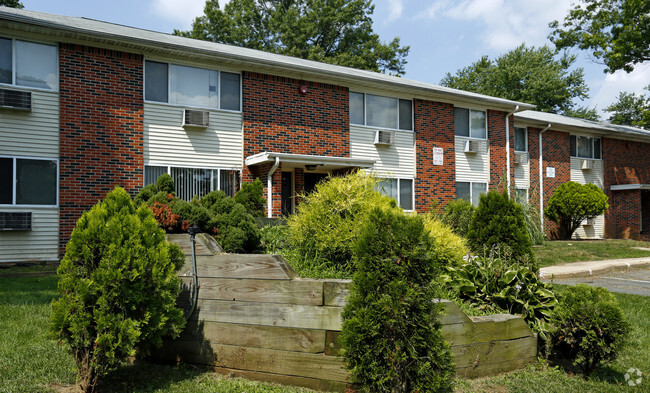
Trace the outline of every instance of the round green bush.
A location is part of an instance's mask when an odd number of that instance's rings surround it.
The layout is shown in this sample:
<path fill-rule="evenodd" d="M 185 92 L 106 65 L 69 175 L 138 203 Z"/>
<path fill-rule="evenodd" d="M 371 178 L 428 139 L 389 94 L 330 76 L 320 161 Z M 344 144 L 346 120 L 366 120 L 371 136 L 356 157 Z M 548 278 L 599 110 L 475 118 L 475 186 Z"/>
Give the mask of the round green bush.
<path fill-rule="evenodd" d="M 234 201 L 243 205 L 249 213 L 254 217 L 265 217 L 265 211 L 266 201 L 263 195 L 264 188 L 262 183 L 257 177 L 252 183 L 244 183 L 234 197 Z"/>
<path fill-rule="evenodd" d="M 407 215 L 398 209 L 375 208 L 370 211 L 359 232 L 354 244 L 354 257 L 356 269 L 350 288 L 350 294 L 342 314 L 343 324 L 340 338 L 344 349 L 344 358 L 359 391 L 376 393 L 389 392 L 451 392 L 454 367 L 448 344 L 444 342 L 438 321 L 439 305 L 432 301 L 436 292 L 433 282 L 439 262 L 431 251 L 430 237 L 418 215 Z"/>
<path fill-rule="evenodd" d="M 626 340 L 630 327 L 615 297 L 606 288 L 594 287 L 583 284 L 579 284 L 574 287 L 569 287 L 561 297 L 551 319 L 552 329 L 548 343 L 551 358 L 560 361 L 567 360 L 582 370 L 586 378 L 601 364 L 613 361 L 619 354 Z"/>
<path fill-rule="evenodd" d="M 169 174 L 165 173 L 161 175 L 157 178 L 156 185 L 159 191 L 168 193 L 169 194 L 175 194 L 175 187 L 174 182 L 172 178 Z"/>
<path fill-rule="evenodd" d="M 575 231 L 582 223 L 585 219 L 592 218 L 604 213 L 608 208 L 608 197 L 598 186 L 589 183 L 583 185 L 573 181 L 569 181 L 560 185 L 553 193 L 544 212 L 548 219 L 555 222 L 558 227 L 556 235 L 560 239 L 570 239 Z"/>
<path fill-rule="evenodd" d="M 131 356 L 147 354 L 152 347 L 161 345 L 164 335 L 179 336 L 184 324 L 183 312 L 175 306 L 181 283 L 176 273 L 184 264 L 184 257 L 177 245 L 166 243 L 164 231 L 159 228 L 151 210 L 145 206 L 135 207 L 128 193 L 123 188 L 116 188 L 103 200 L 82 215 L 73 231 L 64 256 L 57 271 L 59 278 L 58 289 L 61 296 L 52 302 L 50 331 L 68 345 L 76 360 L 80 383 L 86 392 L 93 389 L 99 377 Z"/>

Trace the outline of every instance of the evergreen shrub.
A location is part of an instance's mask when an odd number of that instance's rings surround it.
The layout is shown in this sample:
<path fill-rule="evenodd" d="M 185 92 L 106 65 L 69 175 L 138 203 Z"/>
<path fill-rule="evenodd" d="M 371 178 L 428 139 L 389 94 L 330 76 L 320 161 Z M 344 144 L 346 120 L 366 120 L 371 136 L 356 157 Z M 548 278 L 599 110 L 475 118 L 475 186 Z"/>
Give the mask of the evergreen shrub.
<path fill-rule="evenodd" d="M 583 185 L 573 181 L 569 181 L 560 185 L 553 193 L 544 212 L 548 219 L 555 222 L 558 227 L 556 235 L 560 239 L 570 239 L 577 228 L 581 225 L 584 220 L 595 217 L 605 212 L 609 208 L 607 195 L 597 186 L 589 183 Z"/>
<path fill-rule="evenodd" d="M 479 204 L 471 220 L 467 237 L 469 246 L 475 254 L 482 254 L 497 247 L 504 251 L 516 260 L 530 267 L 532 271 L 536 273 L 538 269 L 537 263 L 532 248 L 532 244 L 525 225 L 523 208 L 506 194 L 494 190 L 480 196 Z"/>
<path fill-rule="evenodd" d="M 436 292 L 433 284 L 435 273 L 440 267 L 435 254 L 430 252 L 430 238 L 420 216 L 408 215 L 397 209 L 375 207 L 371 210 L 359 229 L 354 244 L 355 264 L 356 268 L 350 288 L 350 294 L 342 314 L 343 324 L 340 338 L 344 349 L 344 357 L 359 391 L 376 393 L 389 392 L 450 392 L 454 369 L 453 362 L 448 345 L 443 339 L 438 320 L 439 305 L 432 301 Z"/>
<path fill-rule="evenodd" d="M 265 212 L 266 200 L 263 196 L 264 187 L 262 182 L 257 177 L 252 183 L 243 183 L 240 189 L 233 198 L 235 202 L 242 204 L 253 217 L 265 217 Z"/>
<path fill-rule="evenodd" d="M 469 230 L 469 228 L 475 209 L 471 202 L 465 199 L 457 199 L 446 204 L 442 210 L 442 215 L 441 219 L 443 223 L 450 227 L 454 233 L 462 237 L 466 237 Z"/>
<path fill-rule="evenodd" d="M 600 364 L 613 361 L 619 355 L 629 333 L 629 325 L 615 297 L 606 288 L 594 287 L 583 284 L 579 284 L 574 287 L 569 287 L 562 295 L 551 320 L 553 328 L 550 335 L 549 344 L 551 358 L 559 361 L 568 360 L 575 366 L 579 367 L 587 378 Z"/>
<path fill-rule="evenodd" d="M 52 302 L 50 329 L 54 336 L 66 343 L 75 357 L 80 385 L 85 392 L 94 391 L 98 378 L 131 356 L 146 355 L 152 347 L 160 346 L 164 335 L 179 336 L 185 322 L 182 312 L 175 305 L 181 282 L 175 274 L 184 264 L 184 257 L 177 245 L 166 243 L 164 231 L 159 228 L 151 210 L 145 206 L 135 207 L 128 192 L 118 187 L 80 217 L 72 234 L 57 272 L 59 277 L 58 289 L 61 296 Z"/>
<path fill-rule="evenodd" d="M 465 239 L 453 232 L 451 228 L 446 225 L 432 214 L 428 213 L 421 216 L 423 220 L 425 230 L 433 239 L 435 250 L 440 266 L 457 266 L 462 264 L 469 251 Z"/>

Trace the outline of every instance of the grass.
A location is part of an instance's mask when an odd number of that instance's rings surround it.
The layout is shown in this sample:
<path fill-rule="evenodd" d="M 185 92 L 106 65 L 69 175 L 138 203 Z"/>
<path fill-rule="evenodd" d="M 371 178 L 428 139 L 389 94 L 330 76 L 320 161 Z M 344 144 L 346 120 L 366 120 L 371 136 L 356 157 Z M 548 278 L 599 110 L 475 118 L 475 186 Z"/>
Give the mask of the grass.
<path fill-rule="evenodd" d="M 605 240 L 582 240 L 560 241 L 545 241 L 543 245 L 534 247 L 535 256 L 539 259 L 540 267 L 545 267 L 565 263 L 585 261 L 625 258 L 646 257 L 650 256 L 650 250 L 638 250 L 634 247 L 641 247 L 650 249 L 650 242 L 644 242 L 632 240 L 620 240 L 609 239 Z"/>

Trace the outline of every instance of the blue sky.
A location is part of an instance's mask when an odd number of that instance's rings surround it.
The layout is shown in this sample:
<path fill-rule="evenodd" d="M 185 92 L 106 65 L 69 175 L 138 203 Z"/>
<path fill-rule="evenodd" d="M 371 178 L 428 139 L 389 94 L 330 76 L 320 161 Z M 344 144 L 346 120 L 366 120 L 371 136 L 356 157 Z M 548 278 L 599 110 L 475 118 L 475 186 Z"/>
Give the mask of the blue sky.
<path fill-rule="evenodd" d="M 548 44 L 549 22 L 563 19 L 573 0 L 374 0 L 375 12 L 373 17 L 375 30 L 386 42 L 399 35 L 402 45 L 410 45 L 411 49 L 407 59 L 406 78 L 437 84 L 447 72 L 454 73 L 457 69 L 467 66 L 485 54 L 493 58 L 510 50 L 522 43 L 538 46 Z M 174 28 L 189 29 L 194 18 L 202 14 L 204 0 L 113 0 L 109 1 L 85 0 L 22 0 L 26 9 L 72 16 L 81 16 L 130 26 L 171 33 Z M 585 79 L 590 89 L 590 99 L 577 103 L 601 110 L 613 102 L 620 91 L 643 93 L 643 88 L 650 84 L 650 62 L 638 66 L 633 73 L 618 72 L 614 74 L 603 74 L 604 66 L 593 61 L 587 52 L 576 50 L 578 58 L 576 65 L 585 69 Z"/>

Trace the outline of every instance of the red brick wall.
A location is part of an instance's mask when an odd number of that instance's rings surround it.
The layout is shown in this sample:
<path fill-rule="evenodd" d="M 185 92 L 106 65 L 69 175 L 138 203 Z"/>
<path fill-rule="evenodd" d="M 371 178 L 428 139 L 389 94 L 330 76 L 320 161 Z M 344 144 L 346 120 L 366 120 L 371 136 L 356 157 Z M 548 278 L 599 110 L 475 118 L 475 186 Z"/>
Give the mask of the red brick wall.
<path fill-rule="evenodd" d="M 610 187 L 614 185 L 629 184 L 650 184 L 650 144 L 646 143 L 606 138 L 602 139 L 603 152 L 604 176 L 605 191 L 609 198 L 610 209 L 605 214 L 606 224 L 605 231 L 607 237 L 618 237 L 639 239 L 640 235 L 641 194 L 640 190 L 618 191 L 611 191 Z"/>
<path fill-rule="evenodd" d="M 507 170 L 506 139 L 506 125 L 505 117 L 507 113 L 499 111 L 487 110 L 488 135 L 490 150 L 490 179 L 489 190 L 495 189 L 501 191 L 506 187 L 507 178 Z M 514 118 L 512 115 L 509 121 L 510 159 L 510 167 L 511 183 L 514 184 Z"/>
<path fill-rule="evenodd" d="M 571 180 L 570 161 L 570 133 L 556 131 L 549 129 L 542 134 L 543 161 L 542 165 L 544 180 L 544 206 L 547 206 L 548 201 L 558 186 Z M 547 235 L 554 236 L 554 233 L 557 229 L 555 224 L 551 221 L 545 220 L 545 228 Z M 555 178 L 550 178 L 546 176 L 548 167 L 555 167 Z M 538 158 L 539 152 L 537 147 L 535 154 L 537 155 L 535 169 L 531 164 L 531 176 L 533 170 L 539 171 L 538 162 Z"/>
<path fill-rule="evenodd" d="M 59 52 L 60 90 L 60 226 L 59 246 L 62 253 L 72 230 L 83 211 L 87 210 L 116 186 L 122 186 L 133 195 L 143 184 L 143 59 L 140 55 L 70 44 L 61 44 Z"/>
<path fill-rule="evenodd" d="M 419 213 L 427 212 L 433 199 L 441 206 L 454 199 L 456 194 L 455 189 L 455 160 L 454 137 L 454 108 L 452 104 L 439 103 L 425 100 L 414 99 L 414 116 L 416 148 L 415 208 Z M 443 165 L 433 165 L 433 147 L 439 147 L 443 149 Z"/>

